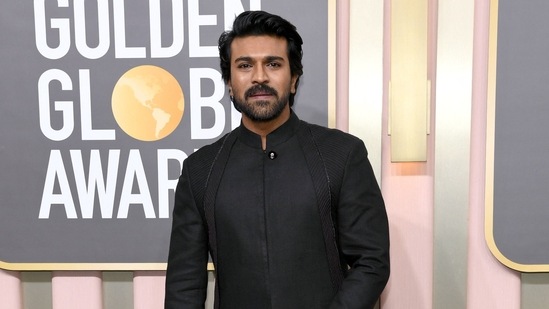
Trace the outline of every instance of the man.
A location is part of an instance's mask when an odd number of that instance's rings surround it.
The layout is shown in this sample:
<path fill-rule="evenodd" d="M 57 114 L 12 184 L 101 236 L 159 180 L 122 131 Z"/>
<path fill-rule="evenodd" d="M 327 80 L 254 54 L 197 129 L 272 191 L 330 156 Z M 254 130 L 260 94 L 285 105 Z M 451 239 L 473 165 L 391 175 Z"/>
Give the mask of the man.
<path fill-rule="evenodd" d="M 389 278 L 389 246 L 387 217 L 382 197 L 371 168 L 363 142 L 349 134 L 300 121 L 291 108 L 302 71 L 302 40 L 292 24 L 278 16 L 261 11 L 243 12 L 235 19 L 232 30 L 221 35 L 219 45 L 222 74 L 235 107 L 242 113 L 241 125 L 215 143 L 201 148 L 185 160 L 176 191 L 171 240 L 167 271 L 165 308 L 203 308 L 206 297 L 208 252 L 216 268 L 215 307 L 224 309 L 269 308 L 295 309 L 326 308 L 372 308 Z"/>

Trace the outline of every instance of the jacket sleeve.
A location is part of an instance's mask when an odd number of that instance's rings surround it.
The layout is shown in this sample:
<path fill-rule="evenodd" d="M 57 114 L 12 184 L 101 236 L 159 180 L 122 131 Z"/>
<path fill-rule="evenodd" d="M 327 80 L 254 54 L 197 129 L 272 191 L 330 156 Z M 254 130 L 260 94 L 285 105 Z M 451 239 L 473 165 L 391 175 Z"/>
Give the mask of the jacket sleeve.
<path fill-rule="evenodd" d="M 185 160 L 182 173 L 180 177 L 176 188 L 172 227 L 166 276 L 165 297 L 165 309 L 177 309 L 204 308 L 208 281 L 207 271 L 208 253 L 208 240 L 206 227 L 201 214 L 197 207 L 190 184 L 188 165 L 188 160 Z"/>
<path fill-rule="evenodd" d="M 341 255 L 344 263 L 348 264 L 349 268 L 341 287 L 332 302 L 331 309 L 373 308 L 385 286 L 388 280 L 390 271 L 389 260 L 389 232 L 387 216 L 383 199 L 371 166 L 367 157 L 367 152 L 363 143 L 359 142 L 352 148 L 347 159 L 338 203 L 337 216 L 338 237 Z"/>

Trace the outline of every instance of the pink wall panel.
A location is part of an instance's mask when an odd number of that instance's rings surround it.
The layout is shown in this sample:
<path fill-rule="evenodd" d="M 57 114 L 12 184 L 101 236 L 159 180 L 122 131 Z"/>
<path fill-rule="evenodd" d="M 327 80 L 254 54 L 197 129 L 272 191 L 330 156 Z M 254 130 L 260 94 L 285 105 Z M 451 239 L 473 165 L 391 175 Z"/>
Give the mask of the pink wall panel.
<path fill-rule="evenodd" d="M 164 296 L 165 288 L 164 284 L 165 278 L 165 271 L 140 271 L 134 273 L 134 309 L 148 309 L 163 308 L 164 304 Z"/>
<path fill-rule="evenodd" d="M 21 309 L 22 307 L 22 294 L 21 283 L 18 272 L 5 271 L 0 269 L 0 300 L 2 308 Z"/>
<path fill-rule="evenodd" d="M 63 271 L 53 273 L 52 282 L 52 297 L 54 309 L 98 309 L 103 308 L 102 281 L 101 272 L 83 271 Z"/>
<path fill-rule="evenodd" d="M 521 297 L 520 293 L 521 287 L 520 274 L 507 268 L 497 261 L 487 247 L 484 236 L 484 187 L 486 162 L 485 158 L 486 138 L 486 122 L 487 112 L 486 105 L 487 99 L 489 26 L 490 10 L 490 0 L 475 1 L 474 57 L 473 70 L 473 90 L 471 152 L 471 170 L 470 193 L 468 254 L 468 272 L 467 307 L 472 309 L 479 308 L 520 308 Z"/>

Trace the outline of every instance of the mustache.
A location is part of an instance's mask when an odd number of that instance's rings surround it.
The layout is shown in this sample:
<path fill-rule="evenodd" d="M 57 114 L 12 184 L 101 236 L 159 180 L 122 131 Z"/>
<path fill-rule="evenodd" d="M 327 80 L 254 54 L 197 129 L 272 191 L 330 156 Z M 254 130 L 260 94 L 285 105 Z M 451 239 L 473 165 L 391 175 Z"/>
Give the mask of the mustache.
<path fill-rule="evenodd" d="M 253 86 L 246 91 L 245 94 L 245 98 L 248 98 L 259 93 L 267 94 L 277 96 L 279 95 L 275 89 L 263 84 L 259 84 L 254 86 Z"/>

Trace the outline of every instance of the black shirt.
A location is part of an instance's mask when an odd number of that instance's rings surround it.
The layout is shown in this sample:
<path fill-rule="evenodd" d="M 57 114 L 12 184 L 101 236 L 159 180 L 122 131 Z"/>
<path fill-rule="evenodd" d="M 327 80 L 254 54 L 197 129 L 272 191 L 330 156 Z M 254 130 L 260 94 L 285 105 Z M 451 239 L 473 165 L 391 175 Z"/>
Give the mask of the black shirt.
<path fill-rule="evenodd" d="M 334 296 L 328 269 L 328 265 L 314 188 L 310 173 L 296 135 L 299 120 L 293 113 L 290 120 L 267 136 L 266 151 L 262 150 L 260 137 L 242 126 L 237 139 L 233 147 L 218 190 L 215 206 L 215 216 L 217 240 L 217 278 L 219 286 L 219 303 L 221 308 L 327 308 Z"/>

